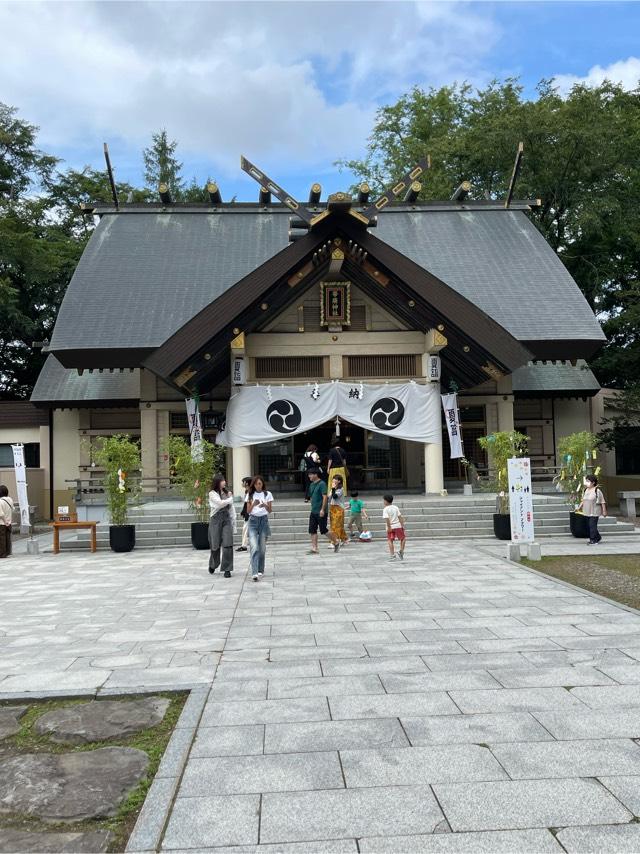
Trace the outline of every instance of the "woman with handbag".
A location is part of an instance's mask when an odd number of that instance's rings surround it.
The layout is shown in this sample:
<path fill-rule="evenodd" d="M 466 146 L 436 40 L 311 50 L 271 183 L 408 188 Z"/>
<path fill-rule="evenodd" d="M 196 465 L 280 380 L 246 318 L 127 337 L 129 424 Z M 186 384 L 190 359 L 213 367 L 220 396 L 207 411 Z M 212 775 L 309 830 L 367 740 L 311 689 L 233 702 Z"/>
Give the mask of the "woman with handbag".
<path fill-rule="evenodd" d="M 590 539 L 588 545 L 598 544 L 602 539 L 598 529 L 598 521 L 601 516 L 607 517 L 607 509 L 605 499 L 601 489 L 598 486 L 598 481 L 594 474 L 585 476 L 585 488 L 582 499 L 578 509 L 582 511 L 588 518 Z"/>
<path fill-rule="evenodd" d="M 233 569 L 233 537 L 235 526 L 235 511 L 233 505 L 233 494 L 228 490 L 225 478 L 221 475 L 216 475 L 213 480 L 211 490 L 209 494 L 210 516 L 209 529 L 208 533 L 211 552 L 209 562 L 209 573 L 213 574 L 220 566 L 225 578 L 229 578 Z"/>
<path fill-rule="evenodd" d="M 0 484 L 0 558 L 5 558 L 11 555 L 12 551 L 12 519 L 14 508 L 13 500 L 9 496 L 8 488 L 5 484 Z"/>

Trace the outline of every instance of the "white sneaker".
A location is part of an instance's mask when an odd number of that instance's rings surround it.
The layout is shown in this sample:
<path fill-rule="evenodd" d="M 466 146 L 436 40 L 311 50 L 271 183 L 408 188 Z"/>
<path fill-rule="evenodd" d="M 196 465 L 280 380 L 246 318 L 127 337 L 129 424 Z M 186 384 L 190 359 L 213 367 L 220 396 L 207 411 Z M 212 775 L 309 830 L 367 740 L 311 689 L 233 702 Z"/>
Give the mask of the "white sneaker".
<path fill-rule="evenodd" d="M 394 555 L 390 555 L 387 560 L 390 562 L 394 562 L 396 560 L 396 556 Z"/>
<path fill-rule="evenodd" d="M 258 572 L 258 577 L 261 578 L 265 575 L 264 574 L 263 572 Z"/>

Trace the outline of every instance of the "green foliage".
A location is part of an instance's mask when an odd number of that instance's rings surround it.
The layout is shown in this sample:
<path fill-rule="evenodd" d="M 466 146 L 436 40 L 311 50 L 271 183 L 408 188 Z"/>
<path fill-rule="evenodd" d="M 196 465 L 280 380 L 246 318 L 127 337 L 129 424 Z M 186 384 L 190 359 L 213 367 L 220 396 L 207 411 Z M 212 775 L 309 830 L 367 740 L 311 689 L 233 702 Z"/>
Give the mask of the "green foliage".
<path fill-rule="evenodd" d="M 620 86 L 606 82 L 594 88 L 577 84 L 567 96 L 562 98 L 549 81 L 541 81 L 536 100 L 526 100 L 517 80 L 509 79 L 475 90 L 467 84 L 424 90 L 417 86 L 392 105 L 380 108 L 370 137 L 366 159 L 342 162 L 378 191 L 403 174 L 415 162 L 430 153 L 432 165 L 423 182 L 422 198 L 447 198 L 463 179 L 473 182 L 472 198 L 501 198 L 507 190 L 518 142 L 523 140 L 525 153 L 516 193 L 519 198 L 542 198 L 542 205 L 532 211 L 531 218 L 551 244 L 602 321 L 610 342 L 592 364 L 601 383 L 623 388 L 640 376 L 640 175 L 637 153 L 640 148 L 640 89 L 626 91 Z"/>
<path fill-rule="evenodd" d="M 616 400 L 616 414 L 606 418 L 601 422 L 602 428 L 597 435 L 598 447 L 610 450 L 618 449 L 635 448 L 638 441 L 638 428 L 640 428 L 640 381 L 637 384 L 630 386 L 619 393 Z"/>
<path fill-rule="evenodd" d="M 177 141 L 169 141 L 166 130 L 162 130 L 152 134 L 152 144 L 143 150 L 144 171 L 144 178 L 147 188 L 155 195 L 158 191 L 159 183 L 166 183 L 175 201 L 180 200 L 184 189 L 184 182 L 181 176 L 182 163 L 178 161 L 175 155 L 177 147 Z"/>
<path fill-rule="evenodd" d="M 479 438 L 478 442 L 483 449 L 488 452 L 490 469 L 493 475 L 486 486 L 497 493 L 497 513 L 509 513 L 508 466 L 508 459 L 516 457 L 524 457 L 527 452 L 529 437 L 517 431 L 498 431 Z"/>
<path fill-rule="evenodd" d="M 580 501 L 584 487 L 583 481 L 585 476 L 592 473 L 599 474 L 600 468 L 597 464 L 597 455 L 596 448 L 599 441 L 594 434 L 588 431 L 581 431 L 559 439 L 558 444 L 558 455 L 561 461 L 561 470 L 554 480 L 558 489 L 565 493 L 567 502 L 573 509 Z"/>
<path fill-rule="evenodd" d="M 102 481 L 106 492 L 108 513 L 112 525 L 122 525 L 127 524 L 129 506 L 137 500 L 140 492 L 139 482 L 135 478 L 141 469 L 140 448 L 138 442 L 132 441 L 128 434 L 117 434 L 109 437 L 98 437 L 93 450 L 93 458 L 98 466 L 105 469 L 105 475 Z"/>
<path fill-rule="evenodd" d="M 214 475 L 224 467 L 225 449 L 222 445 L 216 445 L 206 440 L 202 441 L 202 452 L 201 459 L 193 459 L 191 452 L 191 446 L 186 438 L 174 435 L 169 437 L 164 447 L 164 452 L 168 454 L 170 463 L 171 481 L 177 488 L 182 496 L 188 503 L 191 510 L 200 522 L 207 522 L 209 517 L 208 494 L 211 488 L 211 483 Z"/>

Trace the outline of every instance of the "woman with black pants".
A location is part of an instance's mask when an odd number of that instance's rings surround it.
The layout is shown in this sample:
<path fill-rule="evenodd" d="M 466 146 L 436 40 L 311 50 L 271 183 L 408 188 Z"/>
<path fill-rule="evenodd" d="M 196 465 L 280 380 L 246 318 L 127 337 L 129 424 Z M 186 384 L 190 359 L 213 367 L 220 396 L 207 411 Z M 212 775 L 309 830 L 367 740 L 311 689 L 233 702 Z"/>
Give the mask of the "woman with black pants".
<path fill-rule="evenodd" d="M 209 562 L 209 571 L 212 575 L 220 566 L 225 578 L 229 578 L 233 569 L 233 538 L 235 523 L 235 512 L 233 506 L 233 495 L 227 488 L 226 479 L 221 475 L 216 475 L 213 480 L 211 492 L 209 492 L 210 518 L 208 534 L 211 552 Z"/>
<path fill-rule="evenodd" d="M 598 479 L 593 475 L 587 475 L 585 479 L 585 488 L 581 503 L 578 508 L 588 517 L 589 527 L 589 545 L 598 544 L 602 538 L 598 530 L 598 521 L 600 516 L 607 517 L 607 509 L 605 500 L 602 491 L 598 486 Z"/>

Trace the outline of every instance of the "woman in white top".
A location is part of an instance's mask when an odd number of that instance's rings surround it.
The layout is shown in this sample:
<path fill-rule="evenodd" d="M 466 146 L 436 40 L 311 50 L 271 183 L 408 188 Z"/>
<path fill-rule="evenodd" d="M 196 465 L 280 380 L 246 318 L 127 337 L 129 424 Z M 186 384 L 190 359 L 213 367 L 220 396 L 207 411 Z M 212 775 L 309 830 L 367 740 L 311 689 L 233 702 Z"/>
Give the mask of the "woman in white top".
<path fill-rule="evenodd" d="M 273 496 L 266 488 L 265 480 L 259 475 L 253 478 L 248 494 L 247 509 L 249 516 L 249 529 L 250 563 L 253 581 L 257 582 L 264 575 L 267 539 L 270 535 L 270 530 L 268 517 L 272 510 Z"/>
<path fill-rule="evenodd" d="M 585 490 L 583 494 L 582 500 L 578 508 L 588 517 L 590 538 L 589 539 L 589 545 L 596 544 L 600 542 L 602 538 L 598 530 L 598 520 L 600 516 L 607 516 L 607 508 L 603 493 L 599 487 L 597 478 L 593 475 L 587 475 L 585 479 Z"/>
<path fill-rule="evenodd" d="M 0 558 L 4 558 L 10 556 L 12 551 L 12 542 L 11 538 L 12 532 L 12 519 L 14 507 L 13 501 L 9 496 L 8 489 L 5 484 L 0 484 Z"/>
<path fill-rule="evenodd" d="M 210 520 L 208 533 L 210 546 L 209 572 L 213 574 L 219 566 L 225 578 L 229 578 L 233 569 L 233 537 L 235 522 L 235 512 L 233 506 L 233 495 L 227 488 L 226 480 L 222 475 L 218 475 L 213 479 L 211 492 L 209 492 Z"/>

